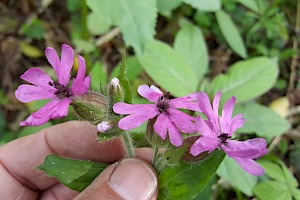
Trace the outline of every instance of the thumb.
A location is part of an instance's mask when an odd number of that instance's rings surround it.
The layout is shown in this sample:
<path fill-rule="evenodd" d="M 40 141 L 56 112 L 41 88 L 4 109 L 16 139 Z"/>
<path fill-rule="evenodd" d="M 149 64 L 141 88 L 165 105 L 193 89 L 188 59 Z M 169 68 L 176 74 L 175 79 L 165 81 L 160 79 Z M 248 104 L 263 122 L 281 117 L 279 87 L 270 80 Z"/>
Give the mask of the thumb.
<path fill-rule="evenodd" d="M 81 193 L 74 200 L 87 200 L 85 199 L 94 200 L 98 199 L 105 200 L 116 200 L 120 199 L 131 200 L 155 200 L 157 195 L 157 178 L 156 173 L 150 165 L 144 161 L 136 158 L 127 158 L 118 163 L 113 164 L 107 168 Z"/>

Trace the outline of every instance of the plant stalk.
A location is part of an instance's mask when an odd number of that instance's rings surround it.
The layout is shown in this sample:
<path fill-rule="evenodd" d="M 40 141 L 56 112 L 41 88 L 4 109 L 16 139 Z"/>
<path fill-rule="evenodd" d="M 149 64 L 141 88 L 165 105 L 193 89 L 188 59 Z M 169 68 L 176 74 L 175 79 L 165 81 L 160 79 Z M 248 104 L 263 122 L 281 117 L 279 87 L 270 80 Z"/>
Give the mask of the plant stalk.
<path fill-rule="evenodd" d="M 135 149 L 134 147 L 132 138 L 130 134 L 128 133 L 130 132 L 124 131 L 124 134 L 122 136 L 122 140 L 128 157 L 135 157 Z"/>

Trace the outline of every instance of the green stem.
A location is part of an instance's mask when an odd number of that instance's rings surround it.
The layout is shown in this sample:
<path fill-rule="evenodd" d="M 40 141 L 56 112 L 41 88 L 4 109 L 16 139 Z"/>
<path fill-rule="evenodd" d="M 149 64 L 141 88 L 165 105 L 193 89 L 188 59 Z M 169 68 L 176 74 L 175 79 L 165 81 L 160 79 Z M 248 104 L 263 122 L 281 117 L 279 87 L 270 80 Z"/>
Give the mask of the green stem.
<path fill-rule="evenodd" d="M 156 163 L 158 158 L 158 149 L 159 149 L 156 144 L 153 148 L 154 150 L 154 154 L 152 162 L 152 164 L 154 167 Z"/>
<path fill-rule="evenodd" d="M 127 156 L 130 157 L 134 157 L 135 155 L 135 150 L 134 152 L 135 148 L 134 147 L 132 138 L 130 134 L 128 133 L 130 132 L 124 131 L 124 134 L 122 134 L 122 140 L 125 148 L 127 152 Z"/>

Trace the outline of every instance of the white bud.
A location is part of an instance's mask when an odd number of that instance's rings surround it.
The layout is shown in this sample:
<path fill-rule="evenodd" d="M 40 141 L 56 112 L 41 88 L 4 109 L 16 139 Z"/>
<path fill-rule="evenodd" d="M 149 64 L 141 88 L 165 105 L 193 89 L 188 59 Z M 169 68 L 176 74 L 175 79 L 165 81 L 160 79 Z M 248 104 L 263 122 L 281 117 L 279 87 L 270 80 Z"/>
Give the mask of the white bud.
<path fill-rule="evenodd" d="M 118 78 L 114 77 L 111 81 L 110 85 L 111 85 L 112 88 L 116 91 L 120 90 L 120 82 Z"/>
<path fill-rule="evenodd" d="M 98 124 L 97 125 L 97 131 L 103 133 L 109 131 L 112 127 L 110 123 L 110 122 L 105 121 L 103 122 L 102 122 Z"/>

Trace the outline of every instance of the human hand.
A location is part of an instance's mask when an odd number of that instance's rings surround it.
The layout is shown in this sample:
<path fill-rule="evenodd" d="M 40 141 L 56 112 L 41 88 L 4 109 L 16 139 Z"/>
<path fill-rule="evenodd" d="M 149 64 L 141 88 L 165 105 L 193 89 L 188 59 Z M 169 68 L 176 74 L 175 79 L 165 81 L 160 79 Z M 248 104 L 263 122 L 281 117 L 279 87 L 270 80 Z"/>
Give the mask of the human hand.
<path fill-rule="evenodd" d="M 87 122 L 72 121 L 47 128 L 35 134 L 15 140 L 5 145 L 0 148 L 0 200 L 6 200 L 19 199 L 26 200 L 39 199 L 43 200 L 47 199 L 74 199 L 78 200 L 87 199 L 91 200 L 96 199 L 106 200 L 111 199 L 136 199 L 140 200 L 145 199 L 156 199 L 158 184 L 155 171 L 146 161 L 150 161 L 152 157 L 151 150 L 146 148 L 137 149 L 136 154 L 138 158 L 128 158 L 113 164 L 107 168 L 81 193 L 74 191 L 59 183 L 56 179 L 49 177 L 42 171 L 34 169 L 42 163 L 48 154 L 56 154 L 65 157 L 103 162 L 115 162 L 123 158 L 124 153 L 121 142 L 117 139 L 106 142 L 100 143 L 96 141 L 96 128 Z"/>

